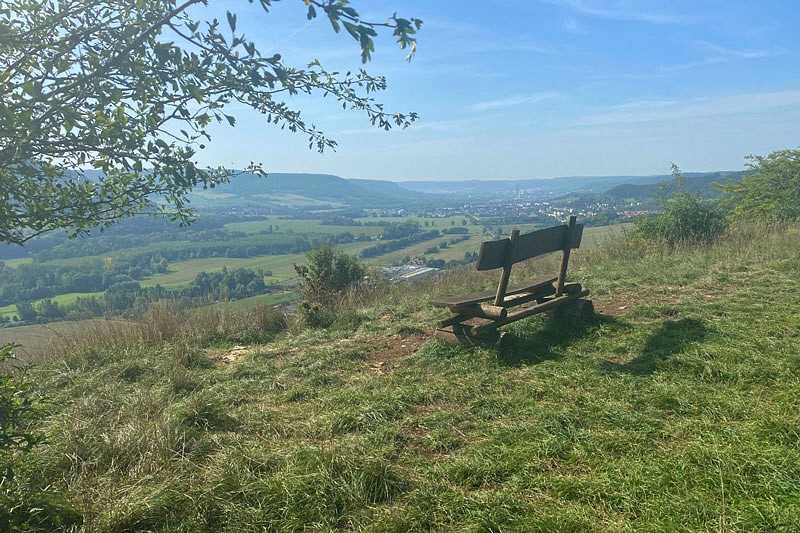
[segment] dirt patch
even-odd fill
[[[611,316],[617,316],[622,314],[631,308],[635,303],[631,301],[620,300],[612,301],[603,301],[593,300],[595,312],[599,314]]]
[[[224,353],[214,357],[214,360],[220,363],[225,364],[231,364],[235,363],[243,356],[251,353],[252,349],[244,346],[235,346]]]
[[[592,301],[596,312],[600,314],[611,316],[619,316],[629,311],[637,305],[643,303],[678,304],[683,301],[683,296],[677,293],[670,294],[660,294],[635,297],[635,295],[624,295],[612,301],[606,300],[593,299]]]
[[[370,371],[380,375],[384,375],[389,373],[400,366],[402,360],[415,353],[420,347],[425,342],[431,337],[428,335],[418,335],[404,336],[397,334],[392,334],[384,338],[379,338],[375,339],[375,349],[368,354],[366,362]]]

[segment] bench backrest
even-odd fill
[[[514,243],[509,263],[508,251],[511,246],[511,238],[482,242],[477,264],[477,270],[490,270],[504,267],[545,254],[553,252],[579,248],[581,242],[584,224],[576,224],[571,232],[569,225],[556,226],[519,235]]]
[[[555,297],[561,297],[564,286],[571,249],[579,247],[583,231],[583,225],[576,224],[576,216],[569,216],[568,224],[536,231],[521,235],[517,229],[513,229],[509,238],[496,241],[489,241],[482,243],[477,265],[477,270],[489,270],[503,267],[503,271],[497,288],[494,305],[499,307],[503,304],[513,264],[551,252],[562,251],[562,257],[555,288]]]

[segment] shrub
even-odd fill
[[[364,277],[366,270],[354,257],[339,252],[329,245],[325,245],[310,251],[306,255],[308,266],[295,266],[296,271],[304,280],[302,299],[307,302],[325,304],[331,304],[335,302],[337,296],[347,289],[360,283]]]
[[[307,301],[301,301],[298,310],[301,323],[310,328],[326,328],[332,325],[336,318],[335,314],[318,303],[314,303]]]
[[[708,204],[689,194],[682,193],[667,201],[665,208],[662,212],[654,216],[640,219],[636,224],[639,235],[650,241],[662,242],[671,248],[681,244],[698,245],[708,245],[720,237],[727,227],[724,217],[714,206]]]
[[[43,441],[43,435],[29,429],[30,425],[41,416],[30,384],[20,377],[8,373],[9,361],[14,360],[13,351],[14,345],[0,346],[0,528],[4,531],[51,531],[64,526],[81,524],[80,514],[61,502],[59,496],[48,487],[40,487],[30,481],[26,471],[32,466],[28,455],[31,449]]]
[[[686,180],[674,163],[672,169],[673,181],[662,186],[658,198],[662,208],[662,212],[654,216],[640,219],[636,224],[638,235],[649,241],[663,243],[672,248],[678,245],[708,245],[720,237],[727,227],[724,217],[715,205],[702,201],[699,197],[680,190]]]

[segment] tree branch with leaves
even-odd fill
[[[186,224],[193,216],[186,195],[196,187],[209,188],[229,180],[238,172],[224,167],[202,168],[196,162],[197,151],[212,139],[205,129],[215,121],[233,126],[237,118],[225,109],[237,102],[263,114],[266,123],[306,135],[311,149],[322,151],[336,147],[336,142],[305,120],[300,111],[287,104],[287,97],[303,93],[333,98],[346,109],[361,112],[377,128],[406,127],[418,117],[415,113],[389,113],[373,97],[387,86],[384,78],[372,76],[362,69],[344,75],[326,70],[317,60],[303,67],[287,66],[279,53],[264,53],[237,28],[237,14],[229,11],[223,21],[198,17],[208,5],[208,0],[122,0],[24,0],[0,4],[0,199],[0,242],[21,244],[46,231],[65,227],[74,235],[137,213],[166,214]],[[392,16],[384,21],[365,21],[347,0],[298,0],[307,19],[326,18],[337,33],[343,29],[356,41],[364,64],[370,59],[378,32],[390,30],[399,47],[413,55],[421,20]],[[258,0],[255,7],[267,12],[277,0]],[[260,166],[252,162],[244,171],[262,172]],[[99,171],[99,177],[86,177],[86,168]]]

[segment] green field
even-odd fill
[[[345,226],[321,224],[320,220],[299,219],[291,220],[282,219],[276,216],[271,216],[256,221],[238,222],[226,224],[225,228],[232,231],[241,231],[247,233],[254,233],[267,229],[270,225],[276,233],[285,233],[289,231],[295,234],[312,234],[316,235],[327,234],[338,234],[348,232],[356,236],[362,233],[372,236],[380,235],[383,230],[381,226]]]
[[[278,193],[258,194],[246,197],[241,195],[222,193],[210,190],[203,191],[192,191],[191,198],[193,205],[200,206],[235,206],[250,205],[255,206],[267,204],[296,208],[311,207],[317,206],[322,207],[344,207],[346,204],[337,201],[319,200],[295,194]]]
[[[74,303],[77,298],[82,297],[102,297],[104,293],[102,292],[90,292],[86,293],[68,293],[54,296],[49,299],[61,305],[68,305]],[[9,318],[17,314],[16,305],[10,305],[8,306],[0,307],[0,315]],[[33,301],[34,306],[40,304],[42,300]]]
[[[219,257],[170,262],[168,272],[151,276],[141,281],[142,286],[149,287],[160,285],[167,288],[175,288],[192,282],[200,272],[211,272],[235,268],[262,269],[272,272],[272,276],[264,278],[266,284],[282,284],[297,278],[293,265],[305,263],[305,254],[299,253],[242,258]],[[276,231],[274,237],[282,239],[291,234],[304,234],[315,235],[336,234],[348,231],[354,234],[379,235],[384,229],[380,226],[334,226],[322,225],[319,220],[286,220],[273,216],[258,220],[228,224],[225,228],[250,234],[244,241],[249,242],[259,242],[270,239],[273,235],[254,235],[271,224]],[[426,253],[427,249],[461,236],[457,234],[446,235],[363,261],[369,265],[381,267],[400,263],[406,256],[432,259],[461,260],[466,252],[478,252],[482,241],[489,239],[481,226],[468,224],[469,239],[439,250],[434,254]],[[367,222],[383,221],[389,222],[418,221],[423,231],[433,229],[443,230],[453,227],[462,227],[463,217],[428,218],[411,217],[367,217],[360,220]],[[157,251],[165,246],[192,247],[199,243],[154,243],[150,245],[111,252],[96,256],[63,260],[53,260],[53,264],[76,264],[89,260],[100,260],[104,258]],[[583,247],[588,248],[609,236],[621,234],[629,224],[603,227],[589,227],[585,229]],[[366,247],[374,245],[374,241],[339,245],[338,250],[356,256]],[[102,296],[102,293],[71,293],[56,296],[51,299],[62,305],[72,304],[78,296]],[[11,318],[16,314],[16,306],[0,307],[0,316]],[[17,265],[29,261],[16,259],[11,261]],[[523,231],[529,227],[522,226]]]
[[[170,263],[169,269],[166,273],[153,275],[141,281],[141,286],[152,286],[159,285],[170,288],[192,282],[200,272],[211,272],[220,271],[224,268],[231,270],[236,268],[257,269],[261,268],[273,271],[273,276],[264,278],[266,283],[279,283],[295,276],[292,265],[302,258],[304,254],[284,254],[286,255],[263,256],[251,258],[215,258],[197,259]]]
[[[152,276],[142,281],[142,286],[151,286],[160,285],[166,287],[174,287],[189,283],[194,280],[198,273],[219,271],[224,268],[231,269],[239,268],[272,270],[273,276],[265,278],[265,283],[282,283],[297,276],[293,266],[303,264],[305,260],[305,254],[299,253],[297,254],[287,254],[263,256],[251,258],[214,258],[190,260],[170,263],[169,272]],[[369,242],[365,243],[351,243],[337,247],[347,254],[356,254],[362,249],[373,244]]]

